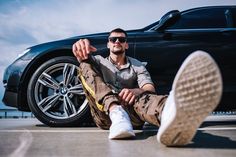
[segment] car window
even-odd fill
[[[231,10],[233,22],[233,26],[235,29],[236,25],[236,8],[232,9]]]
[[[225,15],[225,11],[227,10],[220,8],[216,8],[212,9],[204,9],[194,10],[182,13],[181,17],[180,18],[175,24],[168,28],[173,29],[184,29],[209,28],[223,28],[227,26],[226,18]]]

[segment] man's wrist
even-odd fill
[[[137,96],[143,93],[144,91],[145,93],[145,90],[141,88],[136,88],[135,91],[135,95]]]

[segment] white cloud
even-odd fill
[[[10,31],[14,32],[14,30],[23,30],[29,34],[38,43],[81,34],[105,31],[108,31],[113,28],[118,26],[127,29],[140,28],[159,19],[161,15],[170,10],[175,9],[183,10],[184,9],[200,6],[226,4],[232,4],[234,0],[224,0],[224,3],[220,0],[207,0],[209,1],[202,0],[194,1],[184,0],[180,1],[162,0],[145,0],[147,1],[139,0],[134,1],[116,0],[93,0],[81,1],[71,0],[65,1],[52,0],[48,1],[25,1],[29,3],[19,3],[22,1],[14,1],[17,4],[16,8],[9,8],[10,11],[4,14],[0,14],[1,29],[8,28],[8,31],[3,34],[0,29],[0,36],[6,36]]]

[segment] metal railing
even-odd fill
[[[35,118],[35,116],[30,112],[26,112],[20,111],[16,109],[0,109],[0,119],[5,118]]]

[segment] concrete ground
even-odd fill
[[[202,157],[200,156],[209,157],[236,157],[236,121],[219,122],[218,120],[209,122],[205,121],[201,127],[198,130],[193,142],[186,146],[182,147],[167,147],[157,142],[156,135],[158,128],[149,125],[145,126],[143,130],[135,130],[136,138],[129,140],[108,140],[108,131],[99,129],[95,127],[58,128],[52,128],[44,125],[36,119],[0,119],[0,157],[24,157],[57,157],[64,156],[68,157],[72,156],[81,157],[87,156],[88,157],[127,157],[125,156],[133,157],[147,157],[158,156],[165,157],[169,156],[180,157]]]

